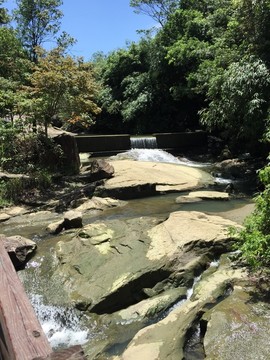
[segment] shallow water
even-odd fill
[[[37,242],[38,246],[38,251],[26,269],[21,275],[30,298],[45,332],[53,347],[66,346],[85,343],[88,339],[103,331],[91,320],[87,321],[93,325],[87,330],[80,316],[68,307],[68,304],[64,305],[67,300],[56,279],[52,279],[50,275],[55,264],[54,249],[57,242],[63,239],[67,240],[72,237],[72,233],[55,236],[49,235],[46,231],[47,225],[58,220],[63,216],[47,212],[33,214],[14,217],[5,223],[1,224],[1,233],[8,236],[16,234],[27,237]],[[230,212],[247,207],[253,202],[248,198],[235,199],[228,201],[204,201],[188,204],[176,204],[175,199],[181,194],[170,194],[128,201],[125,206],[111,209],[102,212],[90,211],[83,215],[83,225],[97,221],[105,221],[115,219],[120,219],[124,220],[143,216],[156,217],[164,219],[173,211],[199,211],[211,214],[222,214],[230,218]],[[185,158],[179,159],[169,154],[156,149],[150,151],[134,149],[127,153],[118,156],[126,159],[129,155],[135,160],[168,162],[182,164],[189,166],[208,168],[212,164],[205,164],[195,163]],[[220,186],[225,186],[226,182],[221,179]],[[62,306],[57,303],[59,298],[62,302]],[[240,217],[240,223],[244,216]]]

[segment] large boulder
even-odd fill
[[[165,163],[149,162],[126,160],[115,160],[110,163],[114,166],[115,173],[113,178],[107,180],[104,186],[101,187],[97,190],[104,195],[121,199],[135,198],[149,196],[166,192],[175,192],[191,190],[201,188],[213,183],[213,178],[207,173],[199,169],[177,164],[169,164]]]
[[[57,256],[59,260],[59,265],[55,275],[61,276],[71,299],[78,307],[86,308],[90,311],[98,314],[111,313],[125,308],[151,296],[159,294],[166,289],[181,285],[190,285],[194,274],[206,266],[209,259],[231,248],[232,240],[228,233],[228,227],[238,225],[233,222],[217,216],[212,216],[197,212],[183,212],[172,213],[167,220],[160,222],[160,219],[142,217],[125,221],[115,220],[107,221],[106,223],[98,222],[88,225],[78,232],[78,236],[67,242],[61,240],[57,245]]]
[[[209,357],[204,355],[203,346],[201,346],[199,354],[195,352],[200,344],[200,337],[203,337],[204,333],[198,334],[198,328],[200,328],[200,322],[209,307],[214,315],[215,310],[221,300],[229,296],[234,292],[234,283],[238,286],[247,278],[247,273],[239,269],[232,269],[229,263],[217,269],[215,273],[211,272],[211,276],[205,276],[200,282],[198,287],[190,299],[176,307],[162,320],[139,331],[135,336],[121,356],[111,357],[115,360],[147,359],[174,360],[190,358],[193,353],[193,358],[226,359],[233,359],[234,357],[227,357],[225,352],[221,357],[219,351],[219,343],[223,341],[224,332],[215,333],[213,328],[211,332],[213,337],[209,342],[210,347],[217,349],[212,353],[206,351],[206,355],[210,355]],[[224,329],[226,325],[220,317],[217,320],[217,326]],[[234,304],[227,310],[233,312]],[[253,340],[253,345],[256,349],[256,340]],[[253,359],[257,357],[245,357],[245,359]],[[205,343],[208,347],[208,338],[206,338]],[[246,339],[241,339],[243,345]],[[204,321],[204,326],[208,327]],[[246,321],[243,317],[242,322]],[[192,341],[195,346],[192,347]],[[226,343],[229,347],[229,342]]]
[[[108,179],[114,176],[114,169],[112,165],[103,159],[97,159],[92,161],[91,160],[90,165],[89,165],[85,168],[84,168],[82,173],[79,177],[80,180],[91,182],[97,181],[103,179]]]

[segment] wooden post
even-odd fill
[[[0,360],[31,360],[38,357],[46,357],[52,353],[51,347],[47,339],[37,318],[33,308],[26,294],[23,286],[4,247],[2,238],[0,235]]]

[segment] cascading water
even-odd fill
[[[152,136],[145,136],[143,137],[132,137],[130,138],[131,144],[131,148],[134,149],[153,149],[157,148],[157,144],[156,137]]]
[[[90,335],[90,329],[82,324],[87,321],[86,316],[81,316],[79,312],[73,308],[66,306],[55,305],[46,302],[46,296],[40,294],[45,286],[41,276],[42,268],[48,265],[53,266],[54,259],[48,256],[44,257],[40,257],[28,263],[24,272],[20,273],[20,277],[24,284],[29,298],[44,332],[48,339],[52,348],[56,349],[61,348],[67,348],[74,345],[81,345],[85,343],[94,336],[95,330],[94,328],[95,324],[93,323],[93,328]],[[50,287],[55,294],[57,291],[58,284],[54,284],[53,280],[51,280],[49,288]]]
[[[88,341],[89,329],[83,329],[79,324],[80,320],[74,309],[70,309],[58,306],[48,305],[44,305],[44,300],[42,295],[32,294],[30,296],[30,300],[34,308],[40,323],[52,347],[56,349],[62,347],[67,347],[79,344],[82,345]]]
[[[134,148],[126,152],[117,154],[117,155],[111,157],[112,159],[119,160],[129,159],[139,161],[150,161],[155,162],[172,163],[176,164],[189,166],[194,167],[207,167],[211,165],[210,163],[199,163],[188,159],[183,157],[177,157],[165,151],[160,149],[138,148]]]

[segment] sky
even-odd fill
[[[144,30],[149,29],[155,26],[154,20],[147,16],[142,14],[135,14],[134,9],[129,6],[129,0],[63,0],[63,5],[61,9],[64,15],[61,21],[62,26],[61,30],[68,33],[78,41],[70,51],[73,56],[83,56],[85,60],[89,60],[93,54],[100,51],[106,54],[116,49],[126,47],[127,42],[133,41],[137,42],[141,35],[137,34],[137,30]],[[3,5],[11,10],[16,4],[16,0],[6,0]]]

